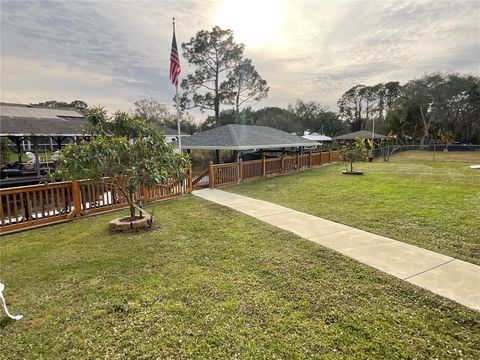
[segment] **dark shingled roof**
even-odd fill
[[[354,132],[347,134],[341,135],[333,138],[333,140],[354,140],[357,138],[367,139],[371,139],[372,137],[372,132],[363,130],[355,132]],[[374,133],[374,139],[384,139],[388,138],[387,136],[380,134]]]
[[[205,149],[244,150],[291,147],[310,146],[317,146],[318,142],[308,140],[298,136],[276,129],[264,126],[237,125],[229,124],[203,132],[195,134],[182,140],[182,148],[189,149]]]
[[[82,136],[81,128],[86,122],[82,113],[76,110],[70,109],[60,109],[17,104],[0,103],[0,136],[27,136],[31,135],[48,136]]]

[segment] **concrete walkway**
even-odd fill
[[[214,189],[205,189],[192,192],[196,196],[226,206],[270,224],[298,235],[377,269],[471,308],[480,311],[480,266],[463,261],[411,245],[317,217],[264,201]]]

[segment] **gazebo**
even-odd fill
[[[267,151],[280,151],[283,153],[288,150],[293,150],[297,152],[302,152],[306,147],[311,148],[318,146],[319,142],[305,139],[300,136],[290,134],[284,131],[264,126],[257,126],[229,124],[203,132],[197,133],[182,140],[182,149],[191,150],[216,150],[217,164],[219,161],[219,150],[233,150],[235,161],[239,160],[242,153],[255,151],[259,150],[262,154]]]
[[[44,107],[20,104],[4,103],[0,103],[0,137],[8,138],[16,145],[19,161],[21,161],[22,144],[30,148],[33,144],[33,150],[35,158],[37,177],[40,177],[39,142],[43,139],[48,139],[50,145],[56,143],[57,148],[61,148],[66,139],[76,139],[84,136],[82,129],[87,122],[82,113],[74,109],[65,109]]]

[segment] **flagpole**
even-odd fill
[[[178,136],[179,152],[182,153],[181,137],[180,124],[180,108],[179,104],[178,87],[178,79],[177,77],[176,88],[176,94],[175,99],[176,97],[177,116],[177,124]],[[173,22],[173,32],[175,36],[175,19],[174,17],[172,18]]]
[[[176,85],[176,96],[177,114],[177,125],[178,133],[179,149],[180,154],[182,151],[181,139],[180,122],[180,109],[179,105],[178,86],[178,82]]]

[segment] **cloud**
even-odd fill
[[[199,30],[210,29],[215,25],[219,9],[226,10],[218,1],[94,1],[2,1],[1,25],[2,99],[20,102],[42,101],[49,99],[70,100],[81,99],[93,104],[103,103],[111,110],[132,108],[134,100],[147,97],[157,98],[171,106],[174,89],[168,79],[168,71],[171,36],[171,16],[177,17],[177,37],[180,42],[188,41]],[[298,98],[321,101],[335,108],[336,100],[349,88],[359,83],[368,84],[396,80],[403,82],[430,72],[449,71],[478,74],[480,54],[480,3],[475,1],[427,1],[401,2],[360,1],[342,2],[282,1],[278,6],[283,15],[276,26],[281,26],[282,42],[277,44],[258,44],[250,46],[246,37],[246,55],[251,58],[262,77],[268,81],[270,88],[269,98],[256,106],[286,106]],[[267,18],[264,23],[245,23],[259,31],[268,24]],[[193,70],[181,58],[183,74]],[[244,26],[237,20],[232,26]]]

